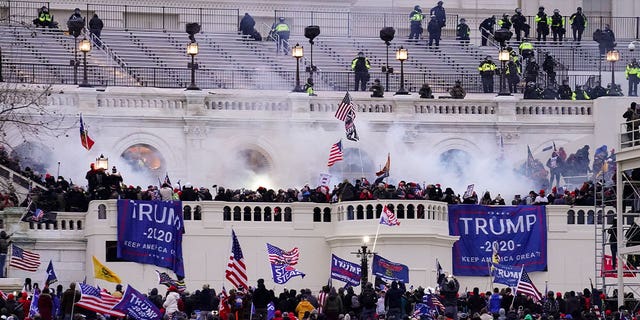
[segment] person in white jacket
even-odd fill
[[[169,317],[170,319],[174,312],[175,312],[179,311],[178,306],[178,301],[180,298],[180,296],[175,286],[170,286],[167,291],[167,295],[163,304],[163,306],[165,309],[165,315]]]

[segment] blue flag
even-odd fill
[[[170,269],[180,278],[185,277],[182,249],[182,242],[184,231],[184,226],[182,210],[182,205],[180,201],[153,201],[131,200],[117,200],[118,213],[117,232],[118,245],[117,250],[117,257],[124,260],[146,264],[150,264]]]
[[[52,260],[50,260],[50,262],[47,268],[47,278],[45,281],[45,287],[47,287],[54,283],[58,281],[57,276],[56,276],[52,262]]]
[[[340,258],[335,255],[332,255],[331,271],[331,275],[330,280],[334,279],[345,282],[349,285],[354,287],[359,285],[361,280],[361,265],[347,261]]]
[[[271,264],[273,279],[276,284],[283,284],[289,281],[289,279],[296,276],[300,276],[304,278],[305,274],[302,272],[287,264]]]
[[[373,258],[372,263],[372,274],[380,277],[386,280],[397,280],[404,283],[409,283],[409,270],[407,266],[399,263],[393,262],[382,257],[376,254]]]
[[[500,283],[513,288],[517,286],[521,271],[521,267],[512,266],[500,264],[493,263],[492,273],[494,277],[494,283]]]
[[[129,284],[120,302],[113,307],[114,310],[120,310],[127,313],[132,318],[141,320],[152,319],[162,319],[162,314],[158,308],[147,298],[130,285]]]
[[[274,318],[275,316],[275,306],[273,302],[269,302],[267,305],[267,320],[270,320]]]
[[[39,293],[38,291],[34,291],[31,302],[29,312],[29,317],[32,318],[37,314],[39,313],[38,303],[39,297]]]

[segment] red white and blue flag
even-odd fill
[[[387,207],[389,206],[385,206],[382,212],[380,219],[380,224],[384,224],[390,226],[400,225],[400,223],[397,218],[395,214]]]
[[[83,283],[78,283],[81,295],[81,299],[76,304],[76,305],[89,310],[97,312],[102,314],[106,314],[117,317],[123,317],[127,314],[118,310],[113,310],[114,306],[120,302],[120,299],[114,297],[106,291],[97,288]]]
[[[88,133],[89,132],[85,129],[83,119],[81,114],[80,117],[80,131],[81,145],[86,149],[89,151],[92,147],[94,145],[94,141],[89,137]]]
[[[300,253],[298,248],[296,247],[289,251],[285,251],[277,247],[267,243],[268,254],[269,256],[269,260],[271,264],[285,264],[293,266],[297,264],[299,259],[299,255]]]
[[[516,289],[516,293],[523,293],[523,294],[531,297],[536,302],[541,301],[542,297],[540,293],[533,283],[527,272],[525,271],[523,265],[520,277]]]
[[[342,144],[341,140],[334,144],[333,144],[330,150],[328,162],[328,166],[330,167],[336,163],[337,162],[343,160],[343,151]]]
[[[232,230],[232,246],[230,256],[225,275],[226,279],[230,281],[236,288],[242,287],[248,290],[248,279],[246,267],[244,257],[237,237],[236,236],[235,231]]]
[[[36,272],[41,263],[39,254],[28,251],[21,248],[15,245],[12,245],[12,255],[10,261],[10,266],[23,270],[32,272]]]

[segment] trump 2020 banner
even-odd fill
[[[182,206],[180,201],[158,201],[118,200],[117,204],[118,210],[117,234],[118,240],[117,256],[121,259],[146,264],[150,264],[171,269],[180,277],[184,277],[184,270],[182,250],[182,238],[184,231],[184,225],[182,213]]]
[[[405,265],[388,260],[376,254],[372,258],[372,274],[380,277],[385,280],[397,280],[404,283],[409,283],[409,268]]]
[[[359,285],[361,280],[361,266],[338,257],[334,254],[332,254],[331,271],[331,278],[334,279],[345,282],[349,285],[354,287]]]
[[[459,240],[454,243],[452,257],[454,275],[461,276],[486,276],[490,274],[489,266],[492,261],[492,255],[495,248],[499,257],[499,264],[514,266],[524,265],[527,271],[545,271],[547,266],[547,241],[546,212],[544,206],[494,206],[472,205],[449,205],[448,209],[449,215],[449,232],[451,236],[459,236]]]

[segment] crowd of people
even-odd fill
[[[145,296],[164,314],[164,319],[235,320],[260,319],[267,320],[372,320],[376,319],[469,320],[529,320],[560,319],[564,320],[627,319],[638,311],[634,298],[627,299],[624,306],[617,306],[616,290],[609,296],[594,288],[577,291],[557,292],[549,291],[544,293],[542,299],[538,301],[520,292],[513,293],[510,287],[482,292],[477,286],[470,291],[462,290],[458,279],[451,275],[442,274],[435,288],[416,287],[394,281],[388,283],[377,278],[375,286],[370,282],[357,292],[352,286],[336,287],[329,284],[316,291],[306,288],[298,290],[285,288],[279,293],[266,288],[263,279],[258,279],[256,286],[234,288],[227,292],[223,289],[218,293],[207,284],[192,292],[169,286],[163,294],[156,288],[150,289]],[[82,297],[74,282],[65,291],[62,285],[52,288],[41,289],[36,283],[27,285],[17,297],[11,292],[5,299],[0,299],[0,319],[42,319],[46,320],[61,319],[78,319],[106,319],[103,315],[74,304]],[[34,316],[30,316],[31,299],[36,292],[39,296],[38,313]],[[113,292],[102,289],[116,298],[122,298],[122,285],[117,285]],[[428,311],[415,306],[423,303],[430,306]]]

